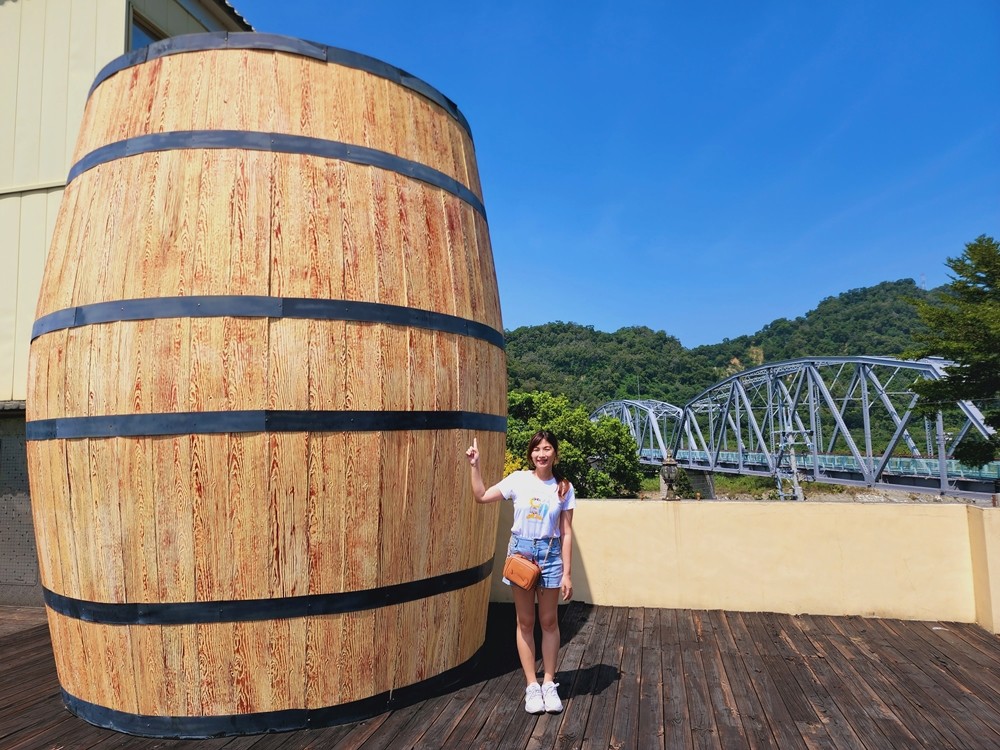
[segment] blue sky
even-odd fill
[[[828,296],[889,280],[911,278],[929,288],[947,282],[945,261],[982,233],[1000,237],[1000,9],[997,0],[782,2],[642,2],[631,0],[464,2],[330,2],[326,0],[231,0],[257,31],[285,34],[362,52],[409,71],[454,100],[470,122],[476,146],[506,328],[568,320],[607,331],[638,324],[665,331],[690,347],[754,332],[775,318],[801,316]]]

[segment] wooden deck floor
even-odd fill
[[[491,604],[486,653],[477,679],[455,691],[363,722],[326,729],[257,736],[188,741],[140,739],[96,728],[71,715],[61,704],[46,626],[29,626],[0,638],[0,747],[10,750],[62,748],[198,748],[202,750],[346,748],[509,748],[513,750],[575,748],[651,750],[681,748],[922,748],[1000,748],[1000,639],[971,624],[707,611],[608,608],[575,603],[562,609],[563,647],[558,675],[566,708],[562,715],[528,716],[522,710],[522,680],[514,657],[512,606]]]

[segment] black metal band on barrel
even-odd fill
[[[238,149],[313,156],[384,169],[424,182],[452,194],[468,204],[485,219],[485,207],[479,197],[467,187],[453,178],[426,165],[387,152],[338,141],[279,133],[235,130],[194,130],[147,134],[104,145],[87,154],[72,166],[67,179],[67,185],[83,172],[105,163],[140,154],[183,149]]]
[[[116,603],[94,602],[64,596],[43,588],[44,601],[49,608],[64,616],[84,621],[112,625],[181,625],[285,619],[356,612],[406,603],[473,586],[492,575],[493,558],[477,566],[424,579],[357,591],[245,600],[157,603]]]
[[[187,739],[201,739],[231,735],[246,735],[299,730],[332,726],[360,721],[384,712],[402,708],[452,690],[473,678],[483,652],[482,646],[469,660],[427,679],[366,698],[330,706],[311,709],[289,709],[244,714],[197,716],[156,716],[128,713],[108,708],[77,698],[61,688],[63,702],[71,712],[94,725],[128,734],[151,737]]]
[[[64,439],[173,436],[191,434],[253,433],[267,432],[354,432],[463,429],[499,432],[506,432],[506,417],[492,414],[462,411],[318,410],[240,410],[66,417],[26,421],[26,440],[35,441]]]
[[[218,295],[135,299],[97,303],[59,310],[37,319],[32,328],[32,339],[57,330],[111,322],[180,318],[231,317],[263,317],[275,319],[287,318],[379,323],[412,327],[462,335],[482,340],[503,349],[505,345],[503,333],[482,323],[453,315],[409,307],[362,301],[241,295],[231,296]]]
[[[471,129],[467,120],[453,101],[426,82],[394,66],[366,55],[288,36],[247,32],[209,32],[168,38],[125,54],[109,62],[98,74],[88,94],[88,98],[102,82],[119,72],[155,59],[190,52],[231,49],[271,51],[295,55],[364,71],[406,87],[438,105],[459,123],[471,138]]]

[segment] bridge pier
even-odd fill
[[[713,476],[711,472],[696,470],[698,469],[685,468],[684,471],[697,497],[701,499],[714,499],[715,496]],[[668,486],[661,472],[660,479],[660,489],[661,497],[668,499],[676,499],[676,494],[672,497],[668,497]],[[676,488],[676,481],[674,485]]]
[[[692,487],[696,493],[700,493],[701,499],[715,499],[715,494],[713,476],[711,472],[695,470],[696,469],[684,469],[687,475]]]

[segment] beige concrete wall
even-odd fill
[[[990,632],[1000,634],[1000,508],[970,508],[968,510],[970,543],[976,616],[976,621]]]
[[[909,505],[840,503],[601,501],[580,501],[574,517],[575,541],[573,576],[577,599],[605,605],[874,616],[908,619],[932,619],[983,623],[976,612],[990,610],[993,624],[999,621],[997,579],[1000,575],[1000,515],[992,509],[970,509],[962,504]],[[503,507],[498,533],[497,568],[505,555],[511,516],[510,507]],[[492,595],[496,601],[510,601],[509,589],[499,582],[499,571],[494,577]],[[983,517],[983,532],[971,534],[969,519]]]

